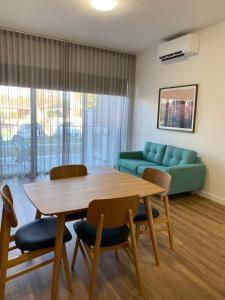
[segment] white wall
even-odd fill
[[[225,22],[199,31],[200,37],[200,51],[198,55],[184,61],[171,64],[163,64],[157,61],[157,49],[153,48],[139,53],[137,57],[136,86],[133,119],[132,144],[132,149],[142,149],[145,141],[150,141],[175,145],[192,149],[197,151],[207,166],[207,174],[206,183],[203,195],[214,200],[225,204]],[[199,83],[196,119],[195,133],[186,133],[156,129],[158,104],[158,96],[159,88],[164,87],[189,84],[194,84]]]

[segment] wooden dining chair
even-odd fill
[[[137,249],[135,235],[135,229],[133,219],[137,212],[139,200],[139,196],[136,195],[128,197],[109,199],[94,200],[89,204],[87,216],[87,221],[79,221],[74,224],[74,229],[77,235],[76,243],[72,263],[72,269],[74,269],[77,253],[79,247],[91,277],[89,292],[89,300],[93,300],[96,281],[97,267],[100,253],[108,251],[117,251],[124,248],[126,252],[131,260],[134,264],[136,270],[137,282],[139,292],[142,293],[141,284],[140,273],[138,261]],[[132,237],[130,241],[128,240],[129,236]]]
[[[165,216],[160,216],[159,212],[156,208],[152,207],[152,213],[154,224],[165,224],[167,228],[160,228],[161,232],[164,230],[168,232],[170,247],[172,249],[174,248],[173,241],[173,237],[172,226],[171,222],[169,205],[168,194],[170,187],[171,181],[171,177],[168,173],[152,168],[148,168],[144,170],[143,179],[155,184],[165,189],[165,192],[160,194],[160,198],[164,204]],[[134,220],[136,227],[136,236],[137,244],[139,241],[139,235],[147,230],[141,230],[141,226],[147,228],[147,216],[145,206],[141,201],[138,208],[138,212]],[[156,229],[157,231],[157,226]]]
[[[56,180],[70,178],[82,176],[86,176],[88,173],[87,174],[87,169],[85,165],[61,165],[63,166],[58,166],[51,169],[50,172],[50,180]],[[82,211],[80,212],[79,212],[72,214],[66,216],[66,222],[68,222],[72,221],[86,218],[87,214],[87,212],[86,211]],[[37,210],[36,214],[35,219],[39,219],[41,217],[41,213]]]
[[[89,173],[87,173],[87,169],[85,165],[61,165],[63,166],[58,166],[51,169],[50,172],[50,179],[53,180],[69,178],[81,176],[85,176]]]
[[[11,235],[11,228],[17,227],[18,223],[13,204],[13,199],[8,185],[4,185],[0,192],[3,204],[0,239],[0,300],[4,300],[5,288],[6,282],[51,263],[54,263],[54,257],[38,264],[13,274],[7,276],[7,270],[46,254],[54,251],[56,227],[57,223],[57,218],[53,217],[50,217],[39,219],[24,225],[19,228],[14,235]],[[71,234],[65,225],[64,236],[64,242],[62,255],[68,290],[72,290],[71,280],[65,243],[72,239]],[[10,259],[8,257],[10,251],[16,250],[17,249],[21,250],[21,254],[14,258]],[[15,243],[15,246],[10,246],[10,243]]]

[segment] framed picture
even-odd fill
[[[198,85],[194,84],[192,85],[179,86],[175,87],[161,88],[159,91],[158,114],[157,125],[157,129],[162,129],[182,131],[189,132],[194,132],[195,124],[195,118],[196,110]]]

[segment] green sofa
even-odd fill
[[[158,144],[150,142],[146,142],[143,151],[122,152],[119,154],[118,165],[119,171],[129,173],[138,176],[142,176],[145,168],[155,168],[169,173],[172,177],[171,186],[169,194],[171,195],[185,192],[194,191],[204,188],[205,174],[206,169],[205,165],[195,151],[184,149],[169,145]]]

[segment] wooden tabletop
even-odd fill
[[[135,176],[125,173],[118,172],[111,168],[106,168],[102,171],[92,169],[87,176],[66,179],[47,181],[26,184],[23,186],[28,197],[33,204],[42,214],[47,215],[65,213],[70,213],[81,210],[87,209],[90,202],[94,199],[98,199],[118,197],[133,195],[138,195],[142,198],[163,192],[164,189],[156,185]]]

